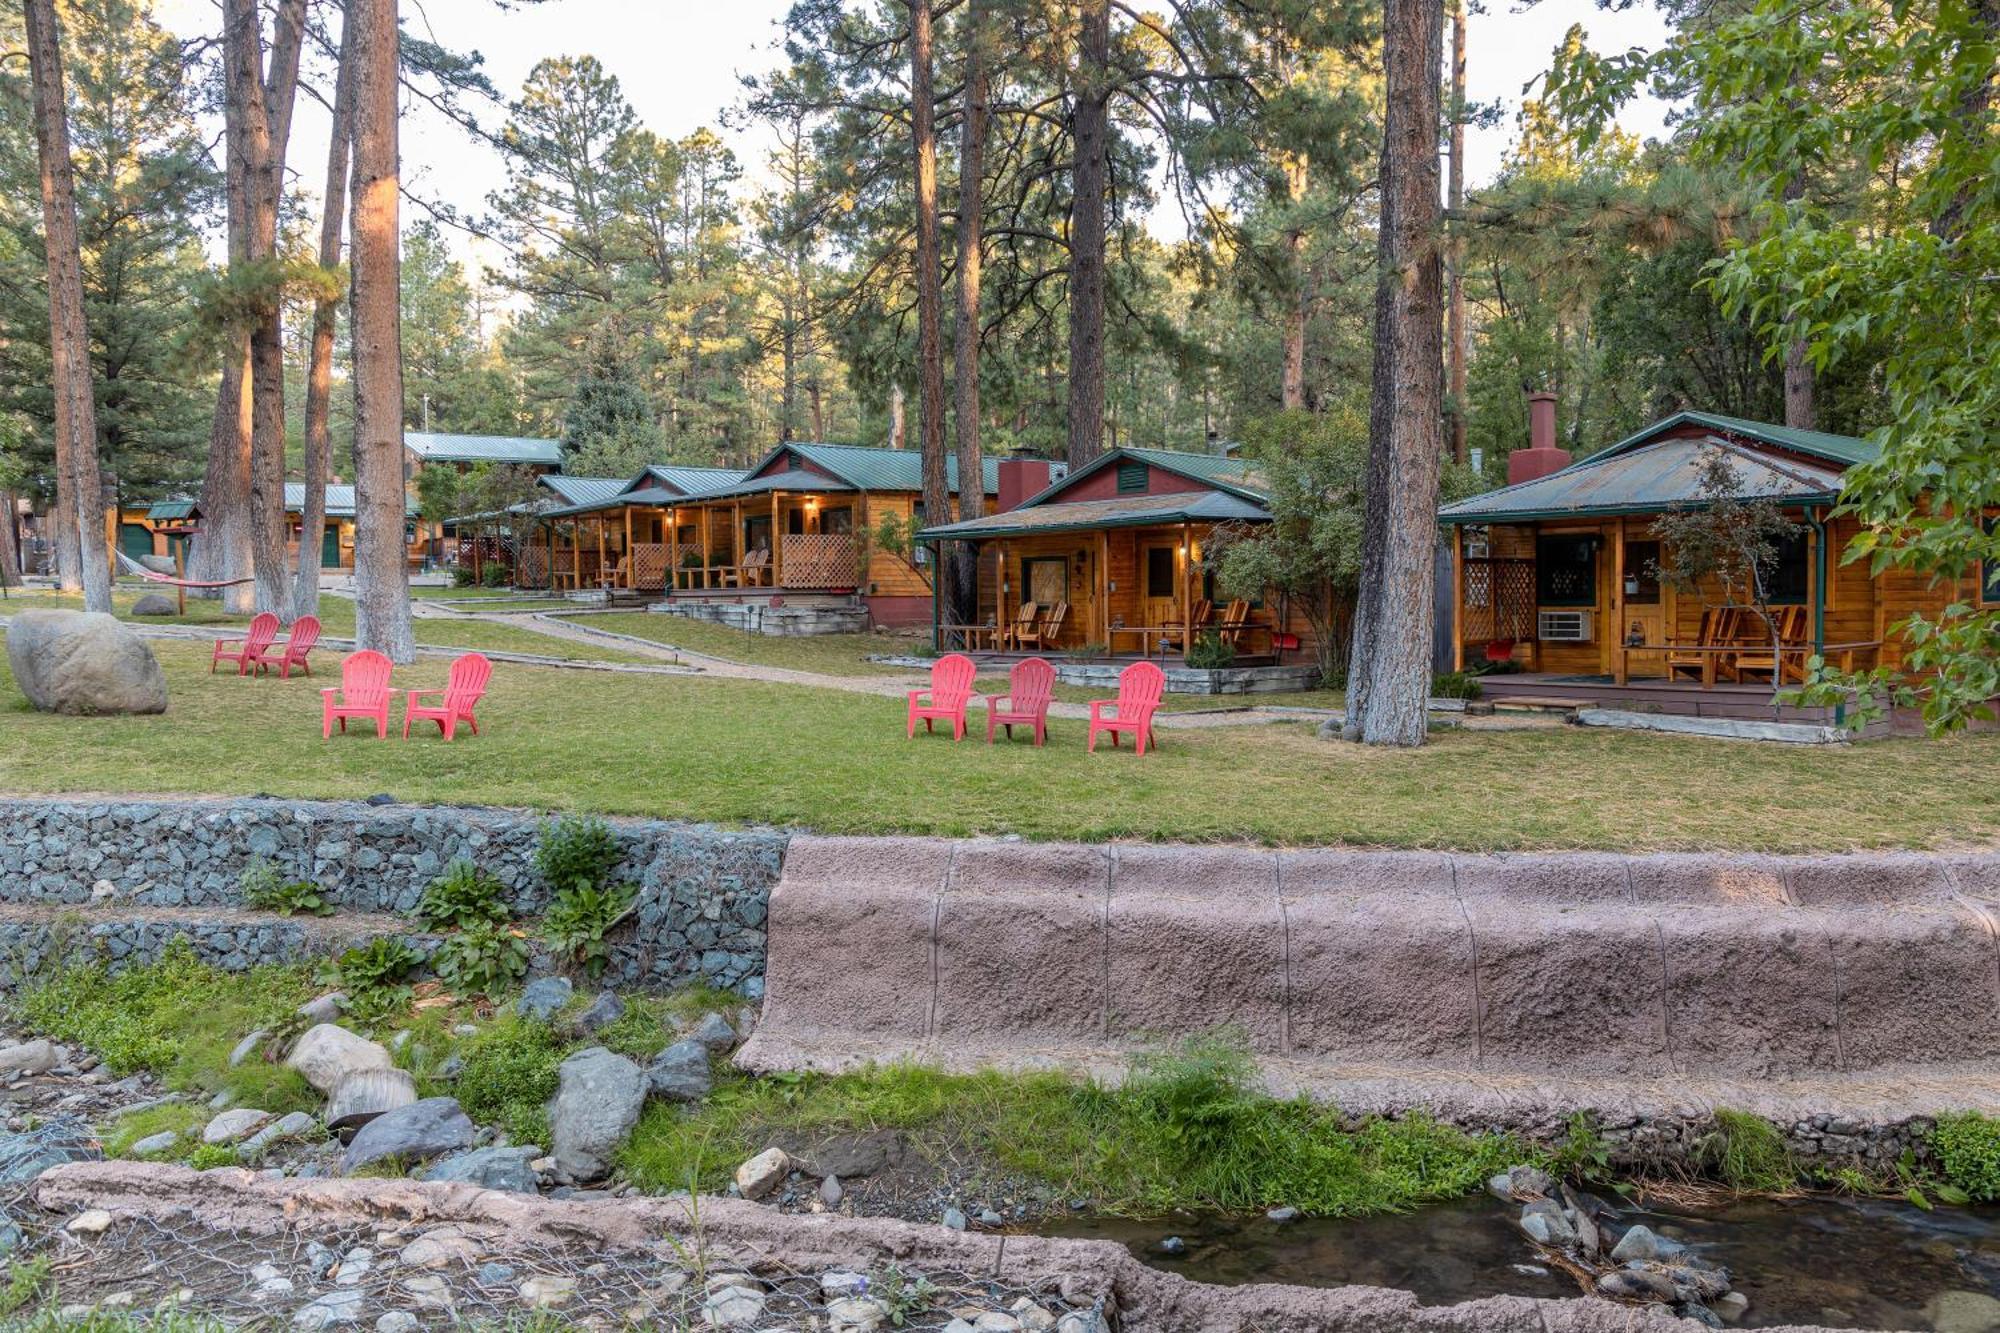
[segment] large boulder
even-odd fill
[[[179,609],[176,601],[158,593],[146,593],[137,598],[132,607],[131,612],[134,616],[157,617],[170,617],[178,614]]]
[[[394,1063],[386,1048],[334,1024],[321,1023],[310,1028],[300,1037],[286,1061],[287,1065],[296,1070],[317,1090],[329,1095],[349,1076],[363,1071],[390,1069]]]
[[[6,632],[7,655],[14,679],[33,707],[41,711],[77,715],[164,713],[169,704],[165,676],[149,648],[133,629],[105,613],[32,610],[15,614]]]
[[[608,1174],[614,1157],[637,1123],[649,1089],[648,1073],[632,1061],[599,1046],[572,1053],[559,1068],[559,1088],[549,1106],[553,1151],[558,1173],[573,1181],[596,1180]]]
[[[477,1131],[456,1100],[448,1097],[428,1098],[382,1114],[363,1125],[349,1144],[342,1160],[342,1171],[348,1174],[379,1161],[422,1162],[471,1147]]]
[[[482,1148],[435,1163],[420,1176],[423,1180],[471,1183],[482,1188],[534,1194],[537,1189],[537,1177],[531,1163],[542,1154],[540,1147],[532,1145]]]

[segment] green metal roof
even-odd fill
[[[539,485],[553,492],[562,503],[572,505],[607,499],[625,490],[631,484],[626,478],[600,478],[569,476],[558,473],[543,474],[537,481]]]
[[[182,499],[155,502],[150,505],[147,511],[147,519],[153,522],[176,521],[188,518],[194,512],[195,504],[193,500]]]
[[[919,540],[995,538],[1049,533],[1194,522],[1269,522],[1272,516],[1263,506],[1237,495],[1217,491],[1121,496],[1113,499],[1027,505],[1003,513],[926,528],[917,535]]]
[[[642,481],[647,478],[664,483],[670,489],[685,494],[716,488],[744,478],[748,474],[742,469],[671,464],[654,464],[648,466],[641,479],[636,479],[630,489],[637,489]]]
[[[1047,489],[1023,503],[1022,508],[1039,504],[1075,482],[1116,464],[1121,458],[1131,458],[1204,483],[1259,504],[1268,499],[1268,490],[1253,462],[1241,458],[1216,454],[1127,446],[1110,450],[1082,467],[1054,480]]]
[[[862,491],[919,491],[923,490],[921,451],[832,444],[791,442],[775,447],[752,471],[759,471],[788,449],[818,468]],[[983,459],[984,490],[990,494],[998,490],[998,458]],[[958,470],[955,455],[947,458],[947,485],[953,491],[958,490]]]
[[[405,446],[427,462],[489,462],[505,464],[559,466],[563,460],[560,441],[547,438],[449,434],[405,431],[404,438]]]
[[[1571,466],[1580,467],[1641,445],[1670,430],[1691,424],[1845,465],[1872,461],[1879,453],[1877,446],[1866,439],[1766,423],[1697,411],[1682,411],[1648,426]]]
[[[1441,508],[1439,518],[1448,523],[1516,522],[1543,519],[1653,513],[1700,503],[1701,458],[1716,438],[1675,437],[1632,448],[1610,450],[1546,476],[1483,494]],[[1841,469],[1823,464],[1781,460],[1750,445],[1727,442],[1741,495],[1799,504],[1830,502],[1837,497],[1842,483]]]
[[[325,487],[325,515],[330,518],[351,518],[355,516],[355,488],[350,485],[330,485]],[[174,521],[187,518],[194,510],[195,500],[177,499],[152,503],[147,510],[148,521]],[[284,506],[288,513],[301,513],[305,500],[305,485],[301,482],[286,482],[284,492]],[[405,516],[414,516],[417,511],[415,500],[405,495]]]

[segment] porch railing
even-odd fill
[[[1536,583],[1535,562],[1527,559],[1483,558],[1463,560],[1460,599],[1460,642],[1477,643],[1499,640],[1532,641],[1536,636]]]
[[[802,589],[854,588],[860,580],[858,543],[852,534],[840,533],[783,534],[776,582],[782,587]]]

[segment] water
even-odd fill
[[[1790,1201],[1751,1200],[1708,1212],[1670,1212],[1627,1209],[1605,1229],[1612,1234],[1637,1221],[1692,1245],[1708,1262],[1726,1267],[1751,1303],[1742,1328],[1806,1322],[1837,1327],[1963,1333],[2000,1333],[2000,1209],[1940,1209],[1928,1213],[1902,1203],[1817,1197]],[[1202,1281],[1229,1284],[1264,1281],[1323,1286],[1362,1284],[1410,1290],[1427,1306],[1497,1295],[1560,1298],[1579,1295],[1578,1283],[1558,1271],[1537,1271],[1538,1255],[1512,1222],[1514,1211],[1482,1196],[1409,1214],[1350,1220],[1304,1219],[1280,1226],[1261,1218],[1067,1219],[1051,1232],[1124,1242],[1144,1262]],[[1178,1259],[1159,1253],[1159,1242],[1169,1234],[1182,1236],[1188,1248]]]

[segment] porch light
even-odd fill
[[[808,497],[805,502],[806,509],[810,511],[818,508],[819,502],[817,497]]]

